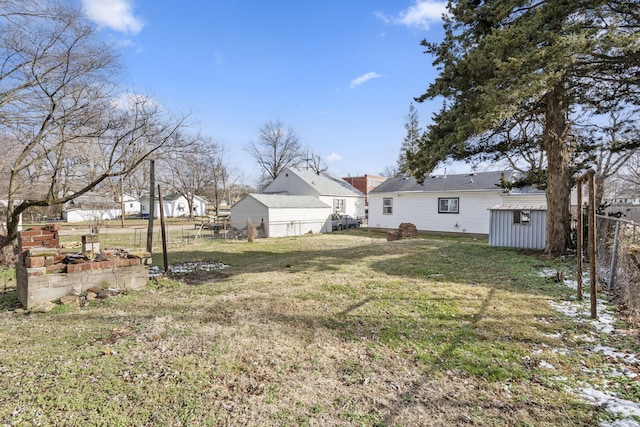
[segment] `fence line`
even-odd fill
[[[597,215],[596,222],[596,264],[599,276],[609,292],[622,308],[626,310],[628,314],[636,319],[640,319],[640,223],[610,216]]]

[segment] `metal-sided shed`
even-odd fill
[[[299,196],[272,194],[249,194],[231,207],[231,227],[238,229],[244,229],[248,218],[258,228],[261,237],[281,237],[301,235],[311,232],[318,233],[331,232],[331,219],[332,207],[313,196]]]
[[[536,249],[544,249],[546,242],[546,206],[542,205],[498,205],[490,208],[490,219],[489,242],[490,246],[497,246]]]

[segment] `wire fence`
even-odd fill
[[[610,216],[596,215],[596,271],[602,285],[619,305],[636,323],[640,321],[640,222]]]
[[[244,240],[248,239],[247,222],[225,221],[195,223],[194,227],[182,227],[179,231],[173,230],[167,234],[174,241],[178,240],[184,245],[193,245],[209,239],[234,240]],[[262,222],[253,224],[256,238],[277,237],[290,237],[311,234],[327,233],[333,231],[333,222],[325,220],[295,220],[293,221],[272,221],[267,224]],[[134,242],[138,243],[146,240],[146,230],[140,229],[134,236]],[[350,224],[345,223],[340,228],[346,230],[360,227],[360,223]],[[158,236],[154,236],[154,241],[158,239]]]

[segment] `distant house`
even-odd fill
[[[301,235],[309,233],[316,233],[331,232],[331,219],[332,207],[313,196],[303,195],[259,194],[249,194],[231,207],[231,227],[238,229],[244,229],[248,219],[258,228],[259,237],[281,237]]]
[[[123,194],[121,203],[124,208],[124,215],[140,215],[141,211],[141,204],[139,200],[134,196],[127,194]]]
[[[206,200],[199,196],[194,196],[193,207],[193,212],[189,212],[189,204],[187,200],[184,196],[175,193],[173,194],[168,194],[163,196],[163,213],[166,218],[198,216],[202,216],[206,215]],[[148,194],[140,198],[140,212],[143,217],[149,217],[150,198]],[[154,214],[155,219],[160,217],[160,206],[158,196],[155,197]]]
[[[395,229],[402,223],[413,223],[418,230],[449,233],[489,234],[490,216],[490,208],[497,205],[532,204],[546,206],[545,191],[529,189],[523,190],[507,191],[500,187],[501,180],[512,180],[514,171],[489,172],[446,175],[429,175],[421,186],[414,178],[390,178],[369,192],[369,227]]]
[[[87,222],[109,220],[120,218],[122,213],[119,203],[115,202],[112,198],[92,192],[88,192],[73,199],[66,204],[62,212],[62,219],[68,222]]]
[[[619,205],[640,205],[640,197],[637,193],[631,192],[623,192],[616,196],[611,200],[612,204]]]
[[[263,190],[263,194],[274,194],[298,196],[303,195],[312,196],[330,206],[332,213],[342,213],[357,217],[363,217],[365,208],[365,197],[363,193],[343,180],[326,173],[317,174],[311,170],[287,168],[271,183]]]
[[[365,174],[364,176],[348,177],[341,178],[346,182],[353,186],[365,195],[365,204],[368,205],[368,196],[369,192],[388,179],[385,177]]]

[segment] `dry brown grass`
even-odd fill
[[[199,259],[217,260],[231,265],[224,278],[214,274],[201,285],[186,285],[165,278],[148,289],[78,309],[61,308],[44,316],[0,312],[2,350],[0,354],[2,381],[0,420],[7,424],[78,425],[366,425],[392,426],[509,425],[590,425],[600,416],[596,409],[582,402],[566,387],[582,375],[573,358],[582,349],[574,348],[568,357],[552,353],[551,346],[560,344],[547,334],[570,327],[552,311],[545,301],[564,292],[536,274],[543,266],[565,267],[535,256],[490,247],[473,240],[442,239],[388,242],[365,232],[246,242],[210,242],[191,248],[174,249],[171,262]],[[554,361],[559,372],[549,373],[535,364],[541,356]],[[543,349],[541,355],[526,359],[536,349]],[[573,376],[574,380],[555,380],[559,375]]]

